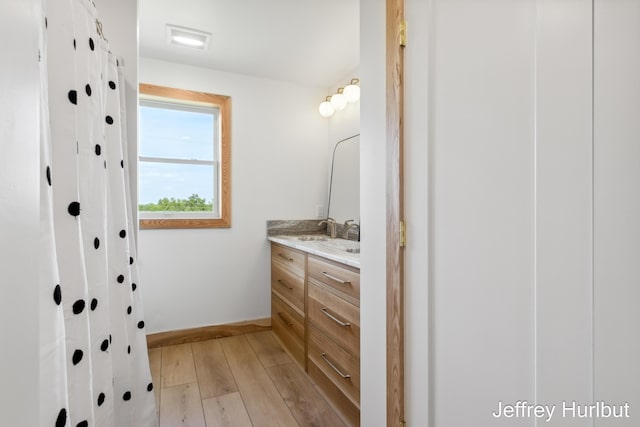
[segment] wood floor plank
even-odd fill
[[[273,366],[291,363],[293,361],[276,340],[271,331],[265,331],[246,335],[249,343],[265,368]]]
[[[202,401],[206,423],[210,427],[253,427],[239,391],[234,393],[228,394],[208,399]]]
[[[161,389],[161,397],[162,405],[160,411],[160,427],[176,427],[180,426],[189,427],[206,427],[202,405],[197,383],[191,383]]]
[[[150,369],[152,377],[152,381],[154,386],[154,392],[156,403],[156,408],[158,412],[161,405],[160,396],[161,384],[162,352],[162,348],[155,348],[148,351],[149,357]]]
[[[192,344],[193,354],[200,390],[201,398],[206,399],[237,392],[238,389],[228,364],[226,358],[219,340],[213,340],[203,341]]]
[[[341,420],[317,390],[307,375],[303,372],[299,366],[293,363],[290,364],[273,366],[266,369],[272,380],[286,403],[297,420],[300,426],[331,427],[344,426]]]
[[[274,384],[251,347],[245,335],[221,339],[221,343],[226,357],[237,384],[254,427],[267,427],[283,426],[299,427],[295,419],[280,395]]]
[[[197,379],[192,351],[191,343],[162,347],[162,388],[191,383],[197,383]]]

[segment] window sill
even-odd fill
[[[140,219],[139,222],[140,229],[182,229],[205,228],[231,228],[231,222],[229,218],[219,218],[215,219],[207,218],[200,218],[166,219],[158,218],[156,219]]]

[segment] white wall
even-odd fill
[[[3,1],[0,5],[0,13],[3,23],[0,27],[0,37],[4,40],[19,40],[19,43],[5,42],[3,50],[3,65],[0,74],[0,187],[0,288],[0,340],[2,347],[0,354],[0,376],[2,383],[0,394],[0,411],[3,425],[38,425],[39,420],[38,385],[39,380],[38,293],[39,274],[34,254],[39,254],[39,184],[42,173],[39,167],[39,79],[38,48],[39,29],[43,22],[38,1],[11,2]]]
[[[430,232],[429,227],[428,192],[424,190],[430,181],[428,164],[431,154],[427,141],[431,130],[429,126],[432,118],[423,100],[428,100],[431,77],[429,62],[432,58],[432,47],[427,36],[432,24],[430,21],[418,26],[411,19],[411,48],[405,49],[405,85],[405,157],[405,220],[409,236],[405,253],[405,318],[409,320],[405,324],[405,355],[405,414],[411,425],[427,425],[428,408],[430,403],[428,365],[429,360],[428,343],[430,332],[427,327],[432,309],[430,304],[428,283],[429,273],[429,244]],[[432,15],[429,2],[408,0],[405,12],[407,17],[426,17],[428,21]],[[416,72],[407,70],[421,70]]]
[[[561,404],[564,400],[590,403],[593,399],[592,313],[593,217],[592,77],[592,3],[582,1],[538,1],[536,49],[536,122],[535,159],[536,163],[535,214],[536,273],[534,280],[536,320],[534,334],[536,349],[535,381],[537,401]],[[591,426],[592,419],[567,419],[557,416],[546,426]]]
[[[149,333],[270,317],[269,245],[266,239],[266,221],[270,219],[301,219],[316,218],[316,205],[326,205],[327,189],[327,121],[317,113],[317,105],[325,96],[326,88],[317,88],[175,64],[142,58],[140,62],[140,82],[227,95],[232,97],[232,229],[170,230],[139,230],[140,277],[143,285],[147,329]]]
[[[632,419],[564,419],[557,412],[551,423],[539,420],[537,425],[578,426],[637,426],[640,401],[640,287],[640,190],[640,123],[637,119],[640,108],[640,4],[636,2],[590,0],[469,1],[407,0],[409,27],[406,79],[406,186],[408,230],[407,265],[407,418],[409,425],[452,426],[534,426],[534,418],[494,419],[491,415],[499,402],[527,401],[561,406],[563,399],[588,404],[600,399],[618,405],[630,402]],[[373,411],[385,401],[376,391],[363,392],[362,407]],[[374,372],[385,367],[376,359],[370,368],[363,363],[363,381],[374,388]],[[374,350],[375,338],[363,328],[363,353]],[[373,115],[362,103],[363,130]],[[376,175],[363,172],[363,184]],[[363,73],[372,62],[363,56]],[[363,40],[383,29],[361,35]],[[363,257],[363,273],[370,266]],[[374,212],[371,205],[362,215]]]
[[[635,426],[640,425],[640,262],[640,119],[640,2],[595,0],[594,91],[594,168],[593,172],[594,224],[594,306],[593,310],[594,342],[594,399],[616,402],[630,402],[633,418],[623,423],[612,423],[605,419],[594,424],[599,427],[618,425]]]
[[[429,166],[432,178],[429,185],[416,190],[430,194],[431,224],[430,247],[432,330],[431,338],[433,419],[436,426],[465,425],[532,425],[527,419],[495,421],[490,415],[500,401],[534,400],[534,307],[532,302],[534,274],[534,102],[535,56],[534,47],[535,5],[533,1],[508,2],[491,0],[480,2],[459,1],[435,3],[433,29],[435,40],[432,67],[434,80],[429,107],[432,115]],[[407,276],[407,287],[418,286],[422,278]],[[411,146],[418,141],[407,141]]]
[[[386,333],[386,238],[385,215],[386,175],[385,142],[386,138],[385,75],[385,0],[364,0],[360,2],[361,78],[360,124],[361,134],[360,150],[361,214],[361,311],[361,425],[369,427],[383,426],[386,422]]]

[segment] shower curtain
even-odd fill
[[[143,314],[137,276],[135,245],[128,179],[123,67],[110,51],[97,17],[94,3],[90,0],[44,0],[40,47],[41,81],[41,242],[40,297],[40,426],[91,426],[144,427],[157,425],[156,409],[147,353]]]

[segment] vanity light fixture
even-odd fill
[[[198,30],[167,24],[166,27],[167,39],[167,43],[171,45],[191,48],[203,51],[207,49],[211,38],[211,34]]]
[[[333,115],[335,111],[335,110],[331,102],[331,97],[327,96],[325,100],[319,104],[319,110],[320,114],[324,117],[329,117]]]
[[[359,79],[353,78],[347,86],[343,89],[343,94],[348,103],[352,103],[357,102],[360,98],[360,94]]]
[[[331,96],[331,97],[330,101],[335,110],[338,111],[342,110],[346,107],[347,103],[347,101],[344,95],[343,94],[343,88],[338,88],[337,93]]]
[[[347,103],[353,103],[358,101],[360,97],[359,79],[355,78],[352,78],[349,84],[345,88],[340,87],[334,95],[325,97],[327,98],[319,104],[319,113],[324,117],[331,117],[335,111],[343,110],[346,107]]]

